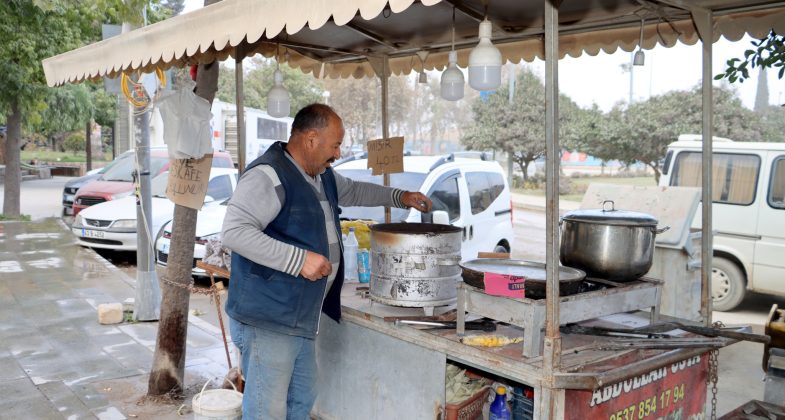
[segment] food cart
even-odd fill
[[[48,83],[53,86],[135,70],[147,71],[234,58],[238,76],[242,76],[242,58],[261,53],[319,77],[380,77],[383,135],[387,139],[387,82],[389,75],[444,68],[453,44],[461,67],[467,67],[469,50],[477,44],[477,24],[487,16],[493,23],[493,41],[506,61],[545,59],[547,180],[546,299],[534,303],[502,300],[461,284],[458,316],[474,313],[507,322],[501,332],[525,331],[524,343],[491,350],[462,345],[456,330],[426,331],[385,321],[384,317],[412,315],[374,303],[349,284],[344,289],[344,323],[325,323],[319,336],[319,362],[331,371],[321,376],[315,415],[326,418],[440,418],[444,410],[444,366],[452,361],[533,389],[533,418],[600,418],[617,419],[702,416],[712,348],[732,343],[732,339],[696,348],[683,339],[679,348],[658,349],[646,348],[606,349],[577,335],[560,333],[562,323],[584,321],[589,315],[606,317],[586,325],[597,327],[645,325],[658,316],[660,286],[657,279],[645,279],[628,286],[593,291],[578,297],[560,297],[558,279],[559,140],[558,135],[558,57],[632,48],[716,39],[721,35],[736,40],[746,33],[760,38],[773,29],[785,34],[785,5],[772,0],[617,0],[597,1],[507,0],[477,1],[403,0],[329,1],[225,0],[220,3],[43,61]],[[701,316],[704,327],[711,324],[710,262],[712,253],[711,206],[702,207],[701,282]],[[703,42],[703,140],[712,139],[711,82],[711,42]],[[711,201],[711,161],[704,158],[702,201]],[[711,156],[712,141],[703,141],[703,156]],[[238,77],[238,107],[242,106],[242,77]],[[625,312],[648,308],[645,317]],[[450,43],[451,27],[457,35]]]

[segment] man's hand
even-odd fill
[[[432,201],[425,195],[419,192],[404,192],[401,197],[401,202],[409,208],[413,208],[422,212],[430,212],[432,208]]]
[[[310,251],[306,251],[306,258],[300,273],[303,277],[311,281],[316,281],[329,275],[332,270],[332,266],[327,258],[319,254]]]

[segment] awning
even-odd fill
[[[541,0],[323,0],[225,0],[210,6],[44,60],[43,64],[48,84],[54,86],[107,76],[116,77],[122,71],[164,69],[171,67],[261,54],[268,57],[278,54],[280,60],[318,77],[361,77],[374,75],[367,57],[389,56],[393,74],[407,74],[412,71],[443,69],[447,63],[454,9],[458,65],[466,67],[469,51],[477,42],[478,23],[486,14],[483,3],[488,3],[487,15],[494,24],[494,42],[500,49],[505,59],[514,62],[543,58],[543,4]],[[785,34],[785,2],[758,0],[582,0],[563,2],[560,8],[560,54],[575,56],[621,50],[632,51],[639,43],[641,17],[645,22],[642,48],[651,49],[657,44],[671,46],[678,42],[693,45],[699,40],[687,7],[709,8],[715,12],[715,40],[721,36],[736,41],[746,34],[760,38],[772,29]]]

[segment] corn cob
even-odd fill
[[[509,338],[511,337],[492,335],[475,335],[473,336],[467,336],[461,339],[461,343],[473,346],[488,347],[499,347],[522,342],[524,338],[520,337]]]

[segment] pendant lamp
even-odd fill
[[[471,51],[469,59],[469,85],[473,88],[481,91],[492,90],[498,88],[501,82],[501,75],[502,57],[500,52],[491,42],[492,24],[487,18],[480,23],[479,30],[479,44]]]
[[[440,94],[443,99],[451,101],[456,101],[464,98],[464,87],[465,81],[463,73],[457,66],[457,53],[454,49],[455,35],[455,9],[453,9],[452,44],[448,59],[448,66],[442,74],[440,84]]]
[[[645,23],[645,19],[641,17],[640,39],[638,49],[634,54],[633,63],[634,66],[643,66],[645,62],[645,55],[642,49],[643,37],[643,31]]]
[[[276,69],[274,73],[274,84],[267,95],[267,112],[270,116],[279,118],[289,116],[290,112],[290,101],[289,94],[285,87],[282,85],[283,79],[283,75],[279,68],[279,63],[276,55]]]

